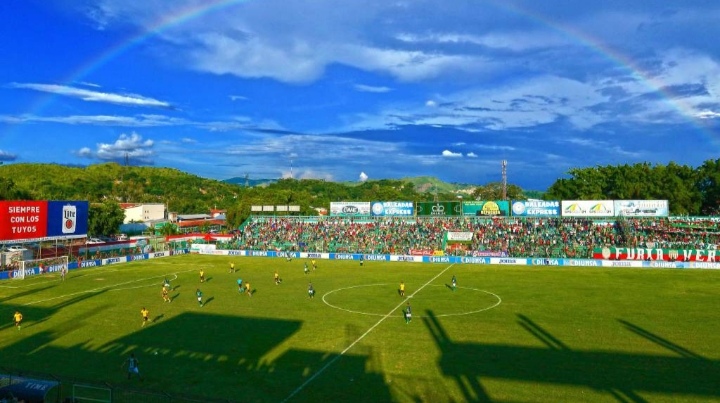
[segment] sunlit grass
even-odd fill
[[[306,401],[490,402],[628,401],[695,402],[720,400],[717,377],[720,372],[720,271],[554,268],[373,262],[321,261],[318,270],[303,274],[303,260],[187,255],[72,271],[64,283],[57,277],[38,277],[0,283],[0,316],[8,319],[0,328],[0,349],[3,367],[129,387],[255,402]],[[137,354],[145,381],[128,380],[121,364],[129,352]],[[172,281],[171,304],[161,301],[161,284],[165,276]],[[15,330],[10,318],[17,308],[26,316],[22,331]],[[253,297],[238,293],[236,278],[251,282]],[[407,325],[400,314],[410,301],[415,318]],[[149,308],[152,322],[142,328],[140,308]],[[199,306],[193,294],[198,287],[203,291],[205,306]],[[448,285],[453,274],[458,276],[458,289],[453,292]],[[400,280],[406,282],[406,299],[397,294]],[[307,298],[308,282],[318,290],[314,299]],[[205,268],[207,281],[199,283],[198,269]],[[278,270],[283,284],[273,284],[273,271]],[[234,261],[238,273],[228,273],[229,261]]]

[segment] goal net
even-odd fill
[[[67,272],[69,260],[68,256],[59,256],[57,257],[27,260],[20,261],[20,267],[16,274],[12,277],[18,279],[24,279],[27,274],[33,275],[37,274],[41,275],[49,273],[53,273],[60,274],[64,272]]]

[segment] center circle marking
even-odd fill
[[[327,305],[332,308],[347,312],[352,313],[370,316],[391,317],[403,317],[399,314],[392,314],[390,315],[366,312],[349,309],[334,305],[327,301],[326,297],[334,293],[345,290],[366,287],[387,286],[390,284],[385,283],[381,284],[377,284],[357,285],[348,287],[344,287],[329,291],[322,296],[322,301]],[[462,287],[458,286],[457,289],[462,290],[469,290],[487,294],[495,298],[496,302],[492,305],[478,309],[458,313],[454,313],[433,315],[435,317],[442,317],[461,316],[473,314],[489,310],[499,306],[502,302],[501,296],[488,291],[470,287]],[[429,287],[447,287],[444,285],[429,285]],[[415,315],[413,316],[417,318],[422,318],[427,316]],[[413,296],[408,296],[403,300],[409,300]]]

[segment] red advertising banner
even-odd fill
[[[15,243],[36,240],[80,238],[86,236],[88,223],[89,205],[87,201],[44,201],[0,201],[0,243]]]
[[[419,256],[432,256],[434,252],[432,249],[410,249],[409,252],[410,255]]]
[[[0,214],[0,240],[14,240],[38,238],[42,238],[46,236],[47,230],[47,220],[48,214],[47,201],[4,201],[0,206],[1,209]]]

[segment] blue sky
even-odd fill
[[[672,161],[695,167],[718,156],[720,104],[720,4],[716,1],[617,1],[587,2],[572,0],[523,1],[357,0],[251,0],[237,1],[181,0],[7,0],[0,2],[0,158],[5,164],[35,162],[83,165],[109,161],[174,168],[211,179],[289,177],[349,181],[428,175],[450,182],[482,184],[501,180],[501,160],[508,160],[508,181],[526,189],[543,190],[572,168],[644,162],[666,164]]]

